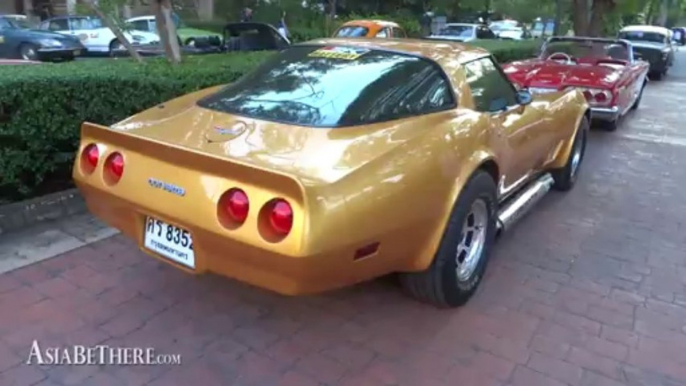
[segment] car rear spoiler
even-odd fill
[[[114,130],[108,127],[88,122],[84,122],[81,127],[81,141],[98,142],[107,144],[112,147],[131,151],[167,162],[173,162],[180,165],[220,177],[224,176],[250,184],[279,192],[299,200],[303,206],[306,206],[304,185],[296,177],[283,173],[253,165],[246,164],[231,158],[226,158],[145,137],[132,134],[124,130]]]

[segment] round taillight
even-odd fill
[[[589,91],[587,90],[583,92],[583,93],[586,99],[589,101],[593,100],[593,94]]]
[[[118,181],[124,173],[124,157],[119,153],[114,152],[110,155],[105,162],[105,167],[109,172],[109,177],[106,179],[113,183]]]
[[[282,199],[277,199],[273,204],[269,218],[271,226],[276,233],[280,235],[287,235],[291,230],[293,223],[293,212],[289,203]]]
[[[89,144],[84,150],[83,154],[85,159],[90,166],[94,168],[96,167],[99,161],[99,150],[96,144]]]
[[[595,94],[595,100],[602,103],[607,101],[607,95],[603,92],[597,92],[599,93]]]
[[[242,190],[237,188],[233,188],[226,193],[225,205],[224,205],[226,213],[229,217],[232,220],[239,223],[243,223],[247,218],[249,211],[249,200],[247,194]]]

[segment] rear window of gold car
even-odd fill
[[[455,100],[450,83],[442,70],[436,63],[424,58],[395,52],[339,46],[294,46],[276,55],[265,63],[236,82],[199,101],[198,105],[209,109],[252,118],[294,125],[318,127],[341,127],[375,123],[444,110],[455,106]]]

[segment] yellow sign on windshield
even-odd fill
[[[341,47],[327,46],[312,52],[307,56],[311,57],[328,58],[334,59],[351,60],[355,60],[370,51],[368,49],[364,49],[347,47]]]

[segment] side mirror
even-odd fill
[[[531,103],[533,98],[532,99],[532,95],[529,90],[523,89],[517,91],[516,99],[519,104],[522,105],[527,105]]]

